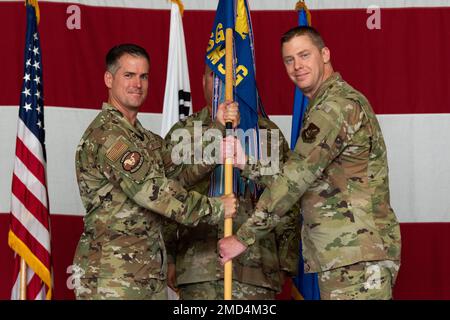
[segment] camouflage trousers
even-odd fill
[[[380,300],[387,300],[392,299],[392,291],[398,272],[400,265],[400,261],[394,261],[387,260],[383,261],[378,261],[362,262],[318,273],[321,300],[367,300],[371,299]]]
[[[180,298],[183,300],[223,300],[224,296],[224,285],[223,280],[219,280],[215,281],[209,281],[198,283],[180,285]],[[232,298],[236,300],[274,300],[276,292],[273,290],[266,288],[243,283],[233,280],[232,287]]]
[[[165,280],[149,279],[131,281],[127,279],[91,278],[80,278],[80,285],[75,286],[75,295],[77,300],[167,300],[167,286]]]

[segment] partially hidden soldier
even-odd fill
[[[387,153],[382,133],[376,117],[367,99],[342,79],[339,73],[334,73],[330,59],[330,52],[319,33],[311,27],[297,27],[284,34],[281,40],[283,61],[288,75],[310,100],[303,122],[302,130],[293,153],[260,198],[253,216],[244,223],[234,236],[222,239],[219,244],[223,263],[254,245],[256,239],[270,232],[299,199],[303,216],[302,239],[305,272],[318,272],[321,299],[392,299],[392,291],[400,265],[400,254],[401,244],[399,223],[390,204]],[[248,176],[258,180],[258,165],[241,167]]]
[[[81,198],[86,211],[84,219],[84,229],[77,247],[74,259],[75,294],[77,299],[167,299],[166,275],[167,271],[167,257],[161,229],[164,219],[171,219],[184,225],[197,225],[200,221],[214,225],[223,221],[224,216],[233,217],[236,210],[236,201],[233,195],[219,198],[209,198],[194,191],[184,190],[183,184],[193,183],[203,175],[208,166],[186,167],[177,177],[178,181],[167,179],[166,173],[178,170],[171,161],[171,150],[159,136],[144,128],[136,118],[139,108],[146,99],[148,89],[149,57],[144,48],[131,44],[124,44],[113,47],[107,54],[104,79],[109,95],[108,103],[104,103],[101,111],[85,131],[76,150],[76,171]]]
[[[181,299],[188,300],[200,299],[205,300],[222,300],[224,296],[223,287],[223,267],[219,262],[217,246],[217,240],[223,237],[223,223],[216,226],[200,222],[196,227],[192,228],[176,224],[169,224],[165,230],[165,239],[168,253],[169,265],[168,283],[174,290],[178,290]],[[255,244],[244,254],[233,261],[233,299],[244,300],[252,300],[275,299],[276,293],[281,291],[284,280],[295,275],[297,270],[299,249],[298,209],[291,211],[281,219],[273,231],[257,239]],[[169,145],[172,140],[172,134],[178,130],[187,130],[192,133],[196,124],[201,124],[202,132],[208,130],[214,123],[211,116],[211,109],[213,85],[213,74],[210,68],[206,66],[203,78],[203,87],[205,99],[207,106],[174,125],[166,137],[166,141]],[[281,161],[289,155],[290,150],[281,132],[275,124],[265,117],[260,116],[257,123],[261,132],[267,128],[269,136],[267,140],[269,145],[261,147],[271,150],[270,142],[272,141],[270,134],[276,132],[279,138],[276,142],[276,156],[280,155]],[[246,182],[245,192],[239,196],[239,202],[237,215],[233,221],[233,229],[237,230],[251,215],[257,200]],[[190,190],[194,190],[202,194],[207,195],[210,189],[211,173],[193,186],[185,186]],[[264,181],[260,179],[262,187]]]

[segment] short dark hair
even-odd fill
[[[138,45],[132,44],[120,44],[111,48],[108,52],[105,59],[106,65],[106,69],[113,74],[116,72],[118,67],[117,63],[120,58],[125,54],[129,54],[136,57],[144,57],[150,64],[150,59],[148,54],[146,50]]]
[[[285,43],[289,41],[293,38],[297,36],[307,35],[312,41],[315,46],[320,50],[324,48],[325,46],[324,40],[318,31],[312,27],[308,26],[297,26],[293,28],[284,33],[281,38],[281,47]]]

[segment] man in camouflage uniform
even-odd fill
[[[168,253],[169,263],[168,284],[175,290],[179,289],[181,299],[188,300],[198,299],[209,300],[222,300],[224,295],[223,288],[223,268],[218,261],[217,240],[223,237],[223,224],[213,226],[200,222],[197,227],[191,228],[178,225],[166,229],[165,240]],[[298,209],[284,216],[273,231],[256,240],[256,244],[233,262],[233,299],[245,299],[252,300],[275,299],[275,294],[280,291],[285,278],[295,276],[297,269],[299,244],[298,217]],[[213,82],[213,74],[210,68],[206,66],[203,78],[203,88],[206,101],[208,105],[198,112],[175,124],[165,138],[170,143],[172,133],[179,129],[184,129],[193,132],[195,120],[202,124],[203,132],[212,126],[211,109]],[[256,201],[247,184],[245,193],[239,197],[238,212],[233,224],[235,230],[252,215]],[[266,118],[260,116],[258,123],[260,131],[264,129],[278,131],[280,137],[277,141],[277,157],[279,153],[282,159],[288,156],[290,150],[280,131],[275,124]],[[208,175],[200,182],[190,188],[202,194],[208,195],[210,187],[210,176]],[[272,141],[271,137],[267,137],[268,144]],[[262,148],[271,149],[270,144]]]
[[[288,75],[310,100],[304,119],[303,126],[294,151],[268,189],[264,191],[256,207],[254,215],[244,223],[234,236],[222,239],[219,244],[223,263],[252,246],[256,239],[268,233],[278,222],[289,208],[300,199],[303,217],[302,237],[305,272],[319,272],[319,283],[322,299],[391,299],[393,287],[400,264],[400,233],[399,224],[390,205],[386,148],[377,119],[367,99],[343,80],[339,74],[334,72],[330,62],[330,51],[325,46],[319,33],[311,27],[296,27],[282,36],[282,56]],[[243,171],[255,179],[258,174],[257,167],[246,166]]]
[[[176,175],[179,182],[167,179],[167,175],[177,171],[170,159],[170,151],[160,137],[142,127],[136,116],[147,95],[148,86],[149,58],[147,52],[141,47],[126,44],[113,47],[106,56],[107,69],[104,78],[109,94],[108,103],[104,103],[102,110],[85,131],[76,152],[76,169],[81,198],[85,207],[84,228],[74,258],[75,295],[79,299],[167,299],[166,281],[167,259],[161,230],[164,219],[171,219],[183,224],[196,225],[201,220],[206,223],[215,224],[222,222],[224,216],[233,216],[235,209],[235,197],[209,198],[193,191],[188,192],[180,185],[192,183],[203,175],[202,166],[192,167]]]

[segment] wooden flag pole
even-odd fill
[[[27,281],[27,275],[26,277],[27,271],[27,266],[25,261],[22,257],[20,260],[20,300],[25,300],[27,299],[26,295]]]
[[[226,55],[225,57],[226,61],[225,65],[226,69],[225,95],[226,100],[233,100],[233,30],[230,28],[226,28]],[[232,300],[232,260],[226,262],[224,266],[224,300]],[[225,186],[225,194],[231,194],[233,191],[233,159],[227,158],[225,162],[224,174]],[[232,224],[232,218],[227,218],[224,222],[224,238],[233,235]],[[227,129],[232,129],[232,123],[227,121],[226,126]],[[227,130],[228,133],[231,130]]]

